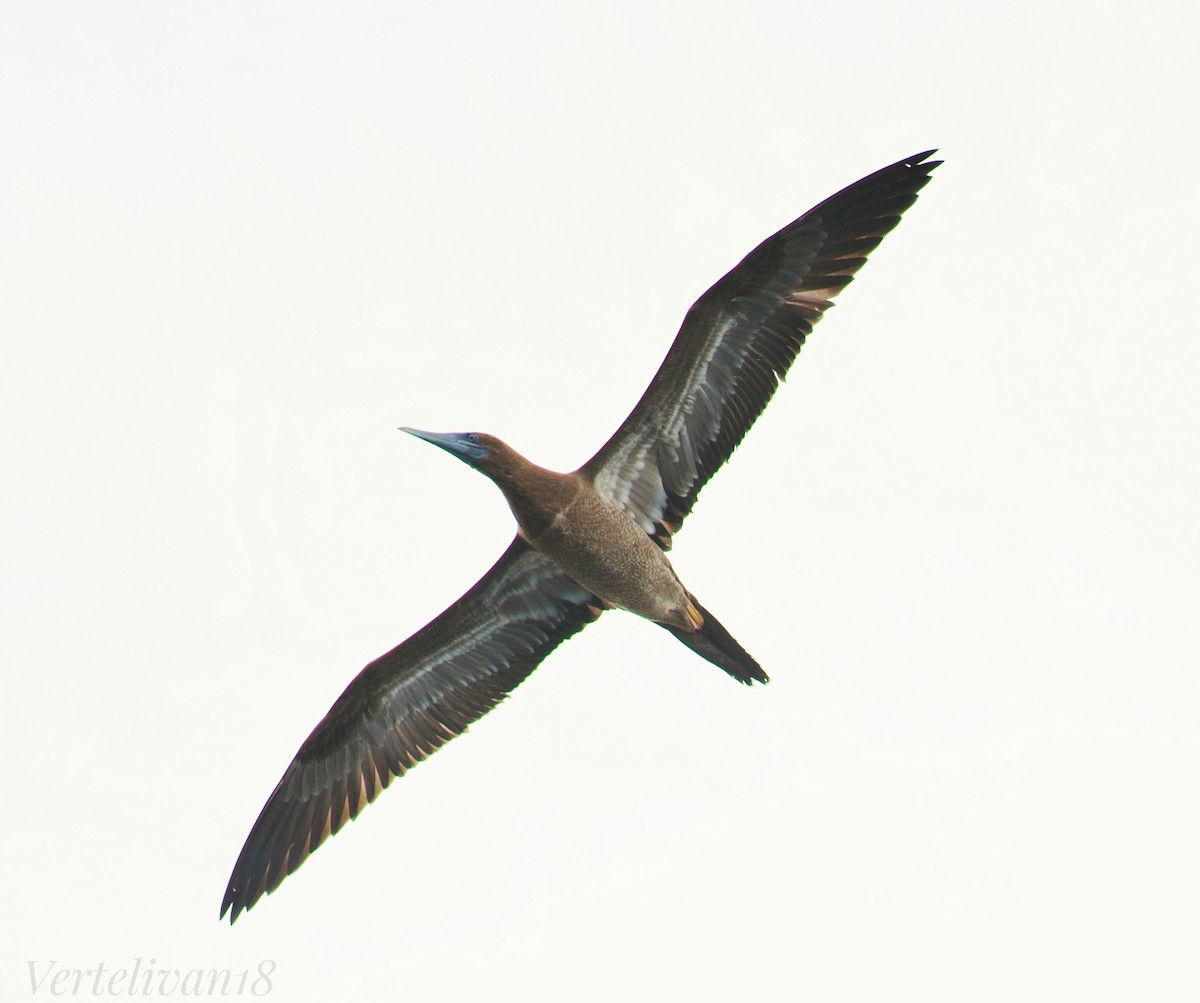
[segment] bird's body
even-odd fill
[[[654,544],[627,514],[603,500],[582,477],[574,476],[579,489],[570,503],[538,536],[523,534],[536,549],[559,565],[571,578],[603,600],[607,606],[628,611],[653,621],[682,627],[695,626],[694,618],[688,615],[690,604],[687,593],[664,552]]]
[[[516,483],[512,477],[492,475],[488,468],[480,468],[495,480],[510,504],[522,538],[610,607],[623,609],[651,620],[686,628],[697,626],[694,616],[689,617],[690,601],[666,555],[624,511],[601,497],[587,476],[579,471],[562,474],[536,467],[505,444],[492,438],[493,449],[515,468],[526,472]]]
[[[557,473],[533,464],[500,439],[483,433],[446,434],[404,429],[462,458],[495,482],[505,496],[518,524],[518,537],[594,596],[597,613],[606,608],[622,609],[658,623],[743,682],[768,680],[764,671],[695,600],[681,582],[665,552],[666,547],[647,534],[626,509],[603,497],[586,468],[569,473]],[[723,649],[718,659],[699,644],[707,633],[707,645]]]
[[[477,432],[474,439],[487,450],[485,457],[472,464],[499,486],[517,522],[519,537],[553,562],[601,601],[601,608],[620,608],[652,620],[686,626],[687,595],[665,554],[623,510],[602,498],[583,472],[560,473],[537,466],[500,439]],[[454,453],[457,436],[406,430]]]
[[[226,891],[221,915],[232,909],[231,921],[271,890],[391,782],[504,699],[553,648],[610,608],[626,610],[663,626],[684,644],[743,683],[768,681],[761,667],[680,581],[666,554],[706,481],[724,463],[766,405],[815,323],[924,186],[935,166],[930,151],[898,162],[844,189],[763,242],[694,304],[655,378],[619,430],[585,465],[569,474],[545,470],[489,434],[410,432],[447,450],[497,483],[519,524],[516,537],[487,575],[436,619],[359,673],[302,745],[260,814],[240,854]]]

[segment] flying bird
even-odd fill
[[[767,404],[817,321],[917,197],[937,165],[932,150],[899,161],[848,186],[765,240],[695,302],[650,386],[610,440],[578,470],[559,474],[536,465],[492,435],[404,430],[445,450],[490,478],[502,491],[518,523],[516,536],[495,565],[462,597],[410,638],[363,668],[305,740],[263,808],[237,859],[222,902],[221,919],[232,909],[231,923],[300,866],[315,849],[389,785],[506,698],[554,648],[609,609],[624,609],[660,625],[702,657],[745,685],[769,680],[760,666],[679,579],[666,554],[704,485],[730,455]]]

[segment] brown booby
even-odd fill
[[[305,741],[260,813],[234,866],[220,912],[232,911],[231,922],[279,884],[390,783],[505,699],[555,647],[610,608],[625,609],[663,626],[687,646],[744,684],[769,679],[760,666],[680,581],[665,553],[704,485],[729,456],[769,401],[815,324],[930,179],[932,149],[889,166],[838,192],[763,242],[695,302],[649,388],[611,439],[574,473],[554,473],[527,460],[500,440],[482,433],[443,434],[404,429],[442,448],[491,478],[505,495],[519,526],[515,538],[494,566],[461,598],[417,633],[361,670]]]

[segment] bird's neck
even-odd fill
[[[532,540],[538,538],[571,503],[585,486],[577,473],[560,473],[538,466],[514,451],[510,450],[494,468],[483,471],[494,481],[504,494],[524,536]]]

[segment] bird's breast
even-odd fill
[[[526,534],[531,544],[554,561],[577,582],[610,605],[621,608],[658,622],[679,623],[689,605],[689,598],[665,554],[627,514],[606,502],[588,488],[580,491],[536,536]]]

